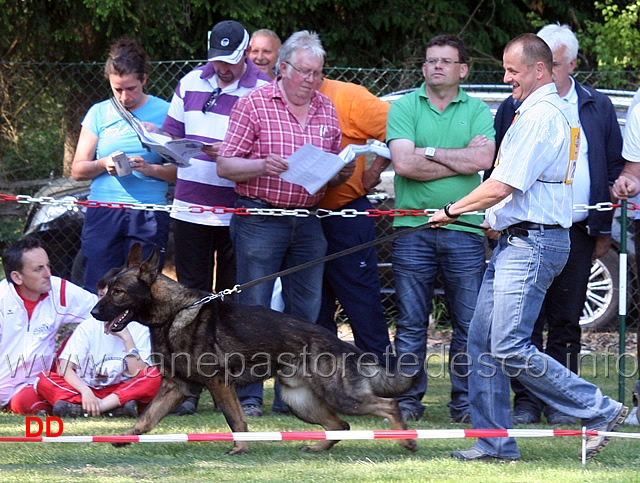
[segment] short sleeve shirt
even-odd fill
[[[397,139],[407,139],[413,141],[415,146],[456,149],[464,148],[476,135],[484,135],[491,140],[496,139],[492,116],[489,108],[483,101],[469,96],[461,89],[455,99],[441,112],[430,102],[423,83],[419,89],[404,96],[392,104],[388,114],[387,129],[387,142]],[[395,175],[395,208],[411,210],[440,209],[448,202],[462,198],[478,186],[482,182],[479,174],[453,176],[431,181],[419,181]],[[418,226],[427,222],[426,217],[405,216],[394,218],[394,227]],[[478,225],[483,221],[481,215],[463,215],[459,220]],[[478,233],[480,231],[454,225],[450,225],[445,228]]]
[[[327,97],[317,92],[311,99],[305,126],[301,125],[288,108],[277,81],[254,90],[246,96],[238,100],[231,112],[229,128],[217,155],[225,157],[238,157],[252,159],[261,159],[270,154],[276,154],[286,159],[307,142],[327,152],[335,154],[340,152],[341,133],[335,108]],[[280,208],[307,208],[317,204],[324,195],[326,188],[319,190],[315,195],[311,195],[301,186],[286,182],[278,176],[263,176],[243,182],[236,182],[236,191],[239,195],[262,200]]]
[[[515,120],[505,134],[491,178],[513,187],[515,191],[500,202],[487,210],[486,219],[494,230],[502,230],[511,225],[524,221],[542,224],[558,224],[566,228],[571,227],[573,206],[572,185],[578,146],[572,135],[581,131],[577,115],[568,104],[558,96],[555,84],[549,83],[537,89],[517,108]]]
[[[96,152],[97,159],[108,156],[115,151],[120,150],[128,156],[141,155],[149,164],[162,164],[163,160],[158,154],[143,147],[134,130],[115,109],[110,101],[106,100],[92,106],[87,113],[82,123],[83,127],[89,130],[98,137],[98,142]],[[94,179],[91,184],[90,200],[109,202],[143,203],[166,204],[167,182],[153,177],[144,176],[141,172],[135,170],[129,175],[124,177],[112,176],[105,172]],[[139,120],[152,123],[158,127],[162,126],[169,107],[169,103],[159,98],[149,95],[147,101],[144,105],[132,112]]]
[[[118,383],[130,380],[131,376],[125,373],[126,365],[124,360],[127,353],[123,341],[115,335],[104,333],[104,323],[93,318],[89,318],[81,323],[72,333],[59,358],[69,361],[77,366],[76,374],[89,386],[97,389]],[[148,328],[136,322],[130,322],[127,327],[142,360],[150,364],[151,348],[149,330]]]
[[[387,115],[391,104],[381,100],[369,92],[365,87],[351,83],[325,79],[322,84],[320,92],[330,98],[336,108],[342,134],[342,149],[350,144],[366,144],[367,140],[372,139],[385,140]],[[357,198],[364,196],[367,192],[363,184],[362,177],[366,167],[366,156],[361,156],[356,159],[356,167],[353,175],[344,183],[336,187],[328,188],[325,196],[319,204],[320,208],[336,210]]]

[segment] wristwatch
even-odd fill
[[[434,157],[436,152],[436,148],[434,147],[426,147],[424,153],[424,157],[428,158],[432,158]]]
[[[449,208],[456,202],[454,201],[450,201],[445,205],[443,209],[445,213],[446,216],[450,218],[455,219],[459,218],[460,214],[456,214],[456,215],[450,213]]]

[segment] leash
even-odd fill
[[[256,285],[306,269],[321,263],[327,262],[370,247],[390,241],[401,236],[413,233],[427,228],[431,228],[435,223],[429,222],[425,224],[397,231],[387,236],[364,243],[305,263],[300,265],[265,276],[243,284],[236,285],[231,289],[226,289],[220,292],[210,294],[194,303],[186,308],[190,309],[209,302],[218,298],[222,298],[252,287]],[[487,228],[472,224],[456,220],[452,224],[486,231]]]

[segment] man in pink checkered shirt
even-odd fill
[[[231,112],[229,128],[218,154],[217,167],[219,176],[235,181],[238,197],[236,207],[259,208],[313,208],[324,195],[324,187],[312,196],[301,186],[284,181],[278,175],[288,169],[287,158],[307,142],[335,155],[340,151],[341,133],[335,108],[329,99],[317,91],[323,78],[324,50],[316,33],[301,31],[293,34],[281,47],[278,65],[281,73],[272,83],[256,89],[238,101]],[[316,217],[268,216],[241,216],[233,215],[230,228],[236,254],[237,282],[241,284],[325,256],[326,243],[320,223]],[[323,265],[317,265],[284,277],[282,281],[282,293],[286,312],[315,323],[318,315],[321,301]],[[238,390],[245,414],[252,416],[262,416],[262,383],[256,383]],[[269,306],[273,288],[273,282],[260,284],[239,293],[239,301],[244,304]],[[353,172],[354,166],[352,162],[331,180],[329,185],[334,186],[346,181]],[[273,412],[288,412],[288,408],[280,399],[277,387]]]

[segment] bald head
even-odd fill
[[[522,102],[537,89],[552,82],[552,52],[543,40],[532,34],[524,34],[511,41],[505,48],[503,56],[503,64],[505,72],[504,82],[512,85],[512,97],[517,101]]]
[[[508,52],[515,54],[519,52],[523,64],[530,66],[541,62],[551,76],[553,65],[553,55],[551,50],[545,41],[536,35],[531,33],[525,33],[511,40],[506,46],[504,50],[505,55]]]

